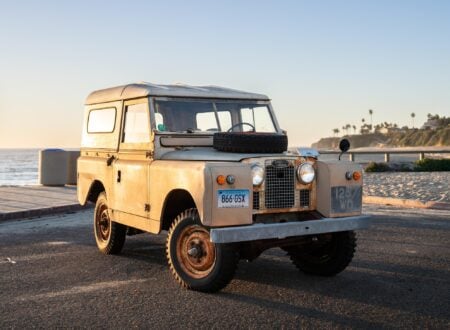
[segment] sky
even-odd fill
[[[165,84],[216,85],[270,95],[280,126],[287,131],[290,146],[307,146],[321,138],[334,135],[332,130],[348,124],[360,126],[363,118],[370,123],[369,109],[373,110],[373,123],[388,122],[412,126],[411,113],[415,113],[415,126],[422,125],[428,113],[450,116],[450,1],[445,0],[287,1],[49,1],[0,1],[0,148],[39,148],[50,147],[79,148],[85,98],[93,90],[142,81]]]

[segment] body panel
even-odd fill
[[[350,180],[346,179],[346,172],[362,171],[361,165],[345,161],[329,161],[327,162],[317,161],[317,211],[326,217],[343,217],[361,214],[362,200],[362,187],[363,181],[362,177],[358,180]],[[341,200],[344,204],[341,210],[339,210],[339,203],[336,199]],[[336,193],[340,196],[335,196]]]

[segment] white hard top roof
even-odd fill
[[[178,84],[172,85],[160,85],[144,82],[138,83],[124,85],[95,91],[88,95],[85,103],[88,105],[112,101],[123,100],[149,96],[179,97],[200,98],[238,99],[253,100],[269,100],[268,96],[261,94],[251,93],[243,91],[227,88],[215,86],[191,86]]]

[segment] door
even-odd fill
[[[114,172],[114,189],[113,208],[119,211],[148,218],[150,209],[149,204],[149,166],[152,160],[151,156],[153,148],[151,141],[148,99],[140,99],[124,102],[122,127],[119,148],[119,152],[113,166]]]

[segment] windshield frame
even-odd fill
[[[215,131],[208,132],[208,131],[179,132],[173,131],[161,131],[157,129],[156,122],[155,113],[157,113],[156,108],[156,102],[159,101],[200,102],[211,103],[215,116],[217,126],[220,133],[221,129],[221,121],[219,120],[219,116],[216,103],[239,103],[254,104],[258,106],[266,106],[275,131],[268,134],[283,134],[282,130],[281,130],[273,110],[270,100],[237,99],[206,98],[173,97],[165,97],[155,96],[153,97],[149,97],[150,111],[151,128],[154,134],[165,135],[182,135],[195,136],[193,135],[202,136],[210,136],[214,135]]]

